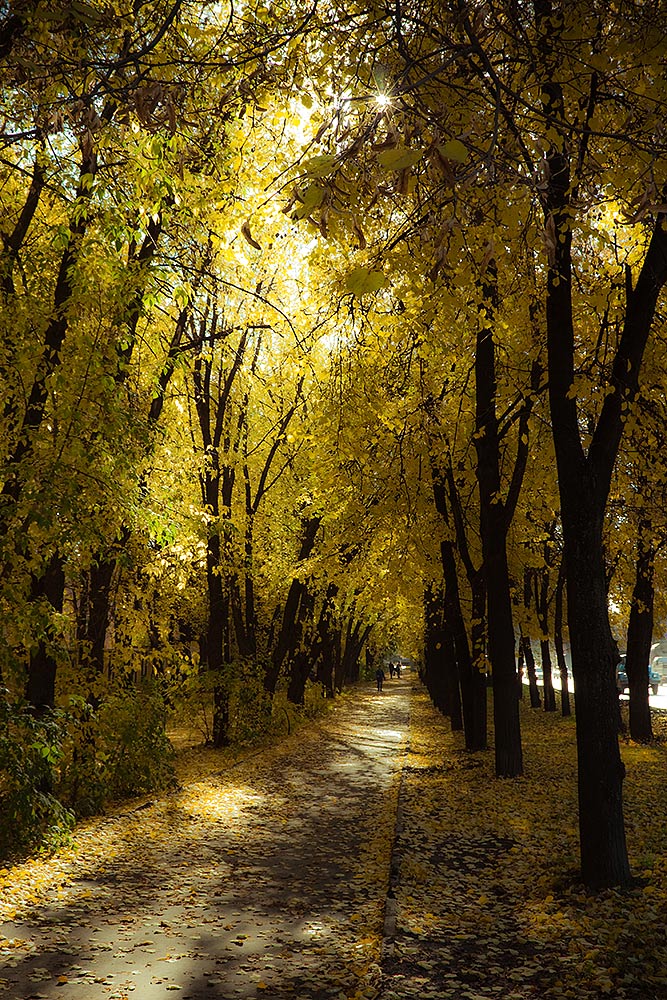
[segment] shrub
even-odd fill
[[[166,713],[164,698],[150,685],[138,689],[119,691],[107,699],[99,711],[100,744],[103,755],[102,771],[106,790],[109,798],[120,798],[166,788],[174,783],[173,759],[174,751],[165,731]]]
[[[174,752],[165,732],[165,704],[160,694],[151,684],[137,688],[118,687],[109,693],[96,710],[82,698],[71,698],[68,711],[69,733],[66,758],[60,785],[61,797],[80,815],[90,815],[100,810],[106,801],[163,789],[174,782],[173,762]]]
[[[12,702],[5,697],[0,697],[0,855],[4,858],[38,847],[48,850],[54,849],[67,840],[74,823],[74,814],[62,804],[54,793],[63,752],[65,718],[62,712],[54,709],[36,718],[24,702]]]

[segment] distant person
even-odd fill
[[[381,667],[378,667],[375,675],[377,687],[377,692],[382,692],[383,687],[383,683],[385,679],[385,674]]]
[[[389,671],[390,679],[392,679],[394,674],[394,663],[390,661],[389,666]]]
[[[397,678],[401,679],[400,678],[400,672],[401,666],[399,661],[395,665],[395,670]]]

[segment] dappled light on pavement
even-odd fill
[[[392,694],[379,700],[368,690],[344,699],[326,718],[299,731],[277,747],[255,755],[227,772],[212,775],[141,807],[82,825],[77,833],[78,851],[63,851],[55,859],[29,862],[1,875],[3,929],[0,996],[57,1000],[124,1000],[132,994],[150,1000],[175,992],[184,1000],[205,996],[321,999],[360,996],[378,980],[381,939],[402,752],[407,735],[409,687],[395,684]]]

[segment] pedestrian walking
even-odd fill
[[[385,679],[385,674],[381,667],[378,667],[375,675],[376,679],[377,689],[378,692],[382,692],[383,687],[383,683]]]

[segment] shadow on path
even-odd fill
[[[382,694],[361,687],[323,721],[297,733],[278,747],[236,767],[232,775],[209,778],[134,813],[99,820],[87,828],[76,856],[60,869],[63,878],[36,892],[36,901],[0,927],[0,994],[16,1000],[122,1000],[133,994],[147,1000],[176,994],[182,998],[283,997],[318,1000],[350,997],[379,970],[377,966],[394,826],[398,778],[408,731],[410,688],[408,679],[389,683]]]

